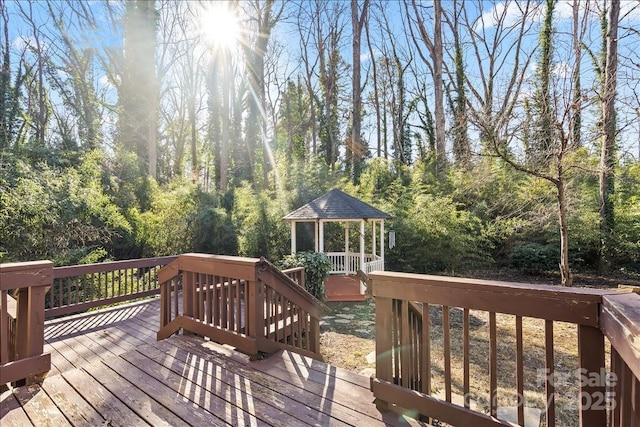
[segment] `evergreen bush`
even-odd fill
[[[331,263],[329,259],[324,253],[306,252],[300,252],[298,253],[289,255],[282,259],[278,266],[282,269],[301,267],[305,267],[305,282],[306,290],[322,302],[325,298],[324,280],[328,277],[331,269]]]

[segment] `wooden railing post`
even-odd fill
[[[376,337],[376,378],[389,382],[393,382],[392,374],[393,370],[392,345],[391,334],[393,318],[392,316],[393,308],[393,300],[389,298],[383,298],[379,297],[375,299]],[[382,410],[388,410],[388,404],[376,398],[376,406]]]
[[[577,380],[579,384],[580,427],[593,427],[606,425],[606,410],[607,404],[606,383],[609,374],[605,372],[605,359],[604,336],[598,328],[584,325],[578,325],[578,342],[579,374]]]
[[[15,330],[8,332],[16,334],[8,340],[1,340],[3,347],[9,342],[15,343],[15,360],[6,360],[7,349],[2,350],[2,364],[0,364],[1,383],[16,382],[20,384],[38,381],[50,368],[50,354],[43,354],[44,348],[45,295],[53,280],[53,264],[49,261],[35,261],[37,262],[13,263],[0,265],[0,291],[4,294],[2,299],[7,298],[5,293],[10,289],[16,289]],[[8,304],[3,300],[1,316],[7,317]]]

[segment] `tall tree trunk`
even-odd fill
[[[560,237],[561,253],[560,261],[561,284],[565,286],[572,286],[573,277],[569,263],[569,243],[567,216],[566,188],[563,176],[564,172],[562,170],[562,161],[558,161],[558,171],[559,177],[555,184],[556,184]]]
[[[437,170],[438,177],[444,177],[446,165],[445,126],[443,83],[443,56],[442,33],[442,9],[441,0],[434,0],[434,29],[433,48],[431,52],[433,63],[433,67],[435,115],[436,150]]]
[[[361,63],[360,59],[361,51],[361,37],[362,31],[367,14],[369,0],[365,0],[362,6],[362,12],[359,14],[358,5],[358,0],[351,0],[352,35],[352,53],[353,63],[352,86],[352,103],[353,109],[351,143],[351,177],[353,185],[358,183],[362,166],[361,164],[368,148],[364,146],[361,136],[361,119],[362,102],[361,97],[362,93],[361,86]]]
[[[230,117],[231,113],[230,108],[230,85],[232,84],[231,73],[231,60],[229,52],[224,52],[223,56],[222,91],[221,131],[220,167],[220,173],[219,190],[224,193],[228,188],[229,151],[230,145]]]
[[[377,157],[382,157],[381,125],[381,116],[379,96],[377,68],[377,61],[372,47],[369,26],[369,20],[365,18],[365,30],[372,70],[372,83],[374,92],[373,101],[376,118],[376,151]]]
[[[613,198],[615,191],[615,165],[616,123],[615,105],[617,86],[617,75],[618,55],[617,51],[618,35],[618,24],[620,8],[620,0],[611,0],[609,5],[608,18],[608,24],[606,36],[606,58],[604,82],[604,93],[602,107],[603,137],[602,141],[600,165],[600,184],[599,188],[600,200],[599,214],[600,218],[600,241],[598,271],[600,274],[606,271],[610,262],[610,253],[614,240],[615,228]]]

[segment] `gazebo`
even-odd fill
[[[385,244],[384,231],[384,219],[392,219],[392,216],[338,189],[334,189],[286,215],[283,220],[291,223],[291,253],[296,254],[296,227],[297,223],[314,223],[314,246],[315,252],[326,253],[332,264],[330,274],[335,275],[349,276],[354,275],[360,270],[367,273],[377,270],[384,271],[384,248]],[[325,252],[325,224],[330,222],[339,222],[344,224],[344,252]],[[350,247],[350,223],[359,223],[359,252],[353,252]],[[371,253],[365,253],[365,239],[368,227],[371,234]],[[359,290],[360,295],[364,295],[365,289],[364,284],[360,281]]]

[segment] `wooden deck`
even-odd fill
[[[48,321],[45,327],[46,351],[51,352],[52,368],[42,384],[5,391],[0,396],[0,426],[22,426],[107,425],[111,426],[168,425],[271,425],[275,426],[334,425],[425,425],[393,413],[381,413],[375,406],[367,377],[286,351],[281,351],[264,360],[254,362],[232,349],[191,336],[175,336],[163,341],[155,341],[159,323],[159,299]]]

